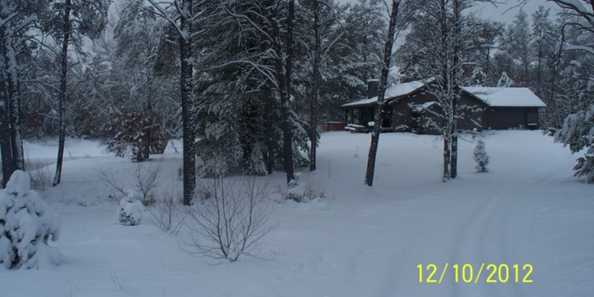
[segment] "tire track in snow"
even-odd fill
[[[454,257],[450,262],[462,265],[466,263],[472,264],[477,270],[482,261],[486,261],[484,253],[489,226],[494,216],[498,198],[494,195],[490,195],[486,201],[481,201],[475,209],[473,214],[467,222],[454,243],[457,244],[454,248]],[[471,284],[455,283],[453,279],[453,274],[450,274],[451,277],[449,283],[451,288],[450,292],[452,297],[466,296],[477,296],[476,291],[481,291],[488,294],[481,294],[478,296],[494,296],[492,293],[494,288],[490,287],[485,288],[479,280],[479,285]],[[472,194],[466,197],[472,198]],[[480,278],[484,280],[484,274]],[[499,293],[497,296],[501,296]]]

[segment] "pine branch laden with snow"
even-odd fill
[[[587,110],[581,111],[571,114],[564,120],[562,128],[555,134],[555,141],[569,147],[574,154],[585,149],[584,155],[578,158],[574,167],[574,175],[579,178],[583,178],[586,182],[590,183],[594,182],[594,104]]]
[[[574,176],[579,178],[583,178],[587,183],[594,183],[594,144],[587,148],[587,150],[584,154],[584,156],[578,158],[575,165],[573,169],[574,171]]]
[[[555,134],[555,141],[569,147],[572,152],[574,153],[578,152],[592,144],[594,140],[594,105],[591,105],[589,109],[581,111],[571,114],[566,117],[560,130]]]
[[[479,139],[474,149],[473,154],[473,158],[475,162],[475,166],[476,172],[481,173],[489,172],[488,171],[489,157],[486,151],[486,147],[484,141],[481,139]]]
[[[42,199],[37,192],[31,190],[31,183],[30,176],[23,171],[17,170],[12,175],[5,189],[0,192],[0,264],[8,269],[36,269],[60,264],[61,260],[60,252],[49,244],[58,239],[59,233],[57,218]]]

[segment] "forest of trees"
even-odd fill
[[[168,139],[183,138],[183,164],[184,202],[189,204],[194,194],[195,175],[240,174],[265,175],[279,169],[286,172],[288,184],[294,183],[296,166],[316,169],[316,148],[319,138],[318,123],[342,118],[340,104],[366,95],[368,79],[377,79],[393,65],[398,65],[400,82],[437,76],[439,83],[436,91],[450,107],[446,116],[452,119],[456,116],[456,85],[496,86],[504,81],[506,85],[529,87],[547,103],[543,126],[559,129],[568,115],[587,108],[594,103],[594,15],[588,10],[573,6],[573,2],[594,7],[592,0],[571,1],[554,0],[563,10],[558,14],[542,7],[530,15],[520,11],[510,25],[481,19],[466,10],[481,1],[453,0],[391,1],[359,0],[347,5],[334,0],[261,0],[239,1],[177,0],[168,1],[140,0],[30,0],[2,1],[0,5],[0,128],[4,184],[13,171],[25,166],[21,139],[51,136],[60,140],[54,184],[59,184],[65,136],[105,139],[110,149],[123,156],[130,150],[134,161],[144,161],[153,153],[162,152]],[[445,158],[453,163],[444,165],[444,178],[456,177],[457,128],[450,125],[443,129]],[[391,59],[385,59],[387,44],[396,31],[403,42],[387,52]],[[394,29],[388,32],[389,16],[398,5],[401,12],[395,16]]]

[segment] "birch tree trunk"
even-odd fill
[[[184,205],[191,205],[194,194],[196,181],[195,166],[195,141],[194,124],[192,112],[193,100],[192,92],[193,80],[193,65],[191,61],[192,53],[192,0],[183,0],[180,12],[180,35],[179,39],[180,47],[180,60],[181,65],[180,80],[181,102],[182,111],[183,149],[183,201]]]
[[[394,37],[396,30],[396,22],[399,11],[400,0],[392,0],[392,8],[389,23],[388,34],[385,45],[382,69],[378,93],[378,97],[374,120],[374,128],[372,134],[368,158],[365,183],[369,186],[373,185],[375,170],[375,166],[383,117],[382,116],[386,89],[394,41]]]
[[[318,117],[318,105],[320,93],[321,75],[320,76],[321,53],[321,44],[320,19],[321,9],[320,0],[314,0],[314,36],[315,40],[314,45],[313,78],[313,87],[310,105],[310,171],[316,171],[317,153],[317,147],[318,139],[317,135]]]
[[[53,186],[57,186],[61,181],[65,140],[65,124],[64,120],[65,112],[65,103],[67,95],[67,89],[68,53],[68,49],[71,31],[71,23],[70,19],[71,7],[71,0],[65,0],[64,7],[63,42],[62,46],[61,67],[61,71],[60,92],[58,100],[58,110],[59,132],[58,154],[57,155],[56,171],[54,177]]]
[[[458,135],[457,102],[460,98],[461,74],[462,61],[461,58],[462,50],[461,52],[462,41],[461,37],[462,33],[461,5],[460,0],[453,0],[454,20],[454,37],[453,39],[454,43],[453,62],[452,74],[453,86],[452,109],[452,118],[451,153],[450,176],[453,180],[457,177],[458,161]]]

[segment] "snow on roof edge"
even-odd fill
[[[388,99],[408,95],[412,93],[425,86],[427,83],[432,81],[434,79],[429,79],[425,80],[413,81],[407,83],[395,84],[389,87],[386,91],[385,98]],[[349,107],[362,106],[374,104],[378,99],[377,95],[374,97],[361,99],[347,103],[340,106],[342,107]]]
[[[469,93],[487,105],[493,107],[546,107],[546,104],[535,94],[529,88],[521,87],[462,87],[463,90]],[[431,79],[426,80],[413,81],[406,83],[393,85],[386,90],[386,99],[390,99],[407,95],[412,93],[425,86]],[[353,107],[371,105],[377,102],[378,96],[375,97],[362,99],[343,104],[341,107]]]
[[[490,107],[546,107],[546,104],[535,94],[528,88],[522,87],[462,87],[463,90],[471,94]]]

